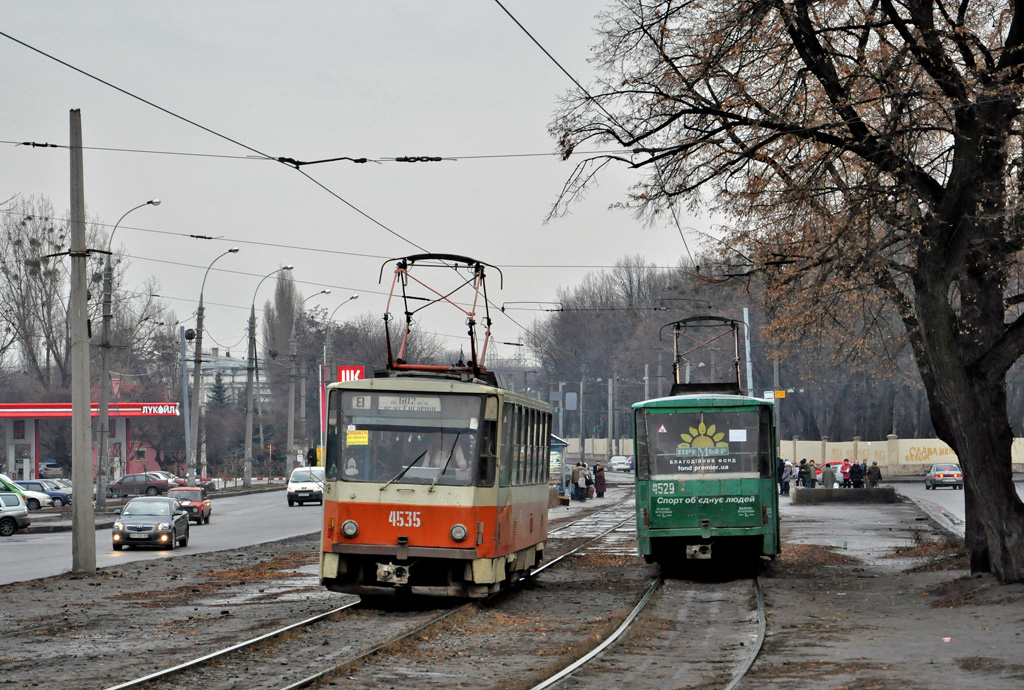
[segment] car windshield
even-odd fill
[[[188,490],[186,491],[176,491],[170,492],[176,500],[180,500],[199,501],[203,500],[201,492],[198,490]]]
[[[359,482],[469,486],[479,459],[478,445],[484,401],[482,396],[463,394],[386,391],[337,391],[332,393],[328,423],[328,475],[349,482]]]
[[[148,502],[132,502],[127,505],[122,512],[122,515],[129,516],[167,516],[171,515],[170,503],[164,502]]]
[[[946,464],[942,465],[937,465],[933,467],[933,472],[959,472],[960,468],[956,465],[952,464]]]
[[[298,469],[294,470],[291,476],[291,482],[316,482],[321,483],[324,481],[323,470],[319,468],[307,468],[303,469]]]

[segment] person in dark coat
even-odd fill
[[[849,475],[852,486],[856,489],[863,488],[863,483],[864,475],[860,464],[854,463],[850,469]]]
[[[597,463],[594,470],[594,486],[597,498],[603,498],[605,492],[607,487],[604,467]]]
[[[572,500],[580,500],[580,493],[578,485],[579,480],[582,468],[582,462],[578,462],[572,469],[570,477],[570,493]]]
[[[877,462],[873,462],[867,471],[866,477],[868,488],[875,488],[882,480],[882,474]]]

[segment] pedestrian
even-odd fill
[[[776,469],[777,473],[776,475],[778,483],[779,491],[779,495],[784,495],[783,479],[782,478],[784,472],[785,466],[785,460],[781,456],[778,460]]]
[[[868,488],[875,488],[882,480],[882,474],[877,462],[873,462],[871,466],[868,468],[866,477]]]
[[[836,476],[835,472],[831,466],[831,463],[826,463],[821,473],[821,484],[823,488],[830,489],[834,488],[836,481]]]
[[[844,488],[850,488],[850,483],[849,474],[851,466],[849,459],[844,459],[843,463],[840,468],[841,480],[841,486]]]
[[[867,464],[866,459],[862,459],[861,463],[860,463],[862,478],[866,478],[867,474],[868,467]]]
[[[793,463],[789,460],[785,460],[781,483],[782,487],[781,495],[786,496],[790,496],[790,487],[795,475]]]
[[[815,488],[818,480],[817,469],[817,464],[813,459],[808,462],[808,488]]]
[[[570,480],[570,490],[571,500],[580,500],[579,483],[582,466],[583,462],[578,462],[572,469]]]
[[[597,498],[603,498],[607,487],[604,467],[597,463],[594,470],[594,480],[593,478],[595,492]]]
[[[852,487],[855,489],[863,488],[863,481],[864,475],[861,468],[861,465],[854,463],[851,467],[849,475]]]
[[[797,487],[808,487],[807,478],[807,463],[806,459],[801,459],[799,465],[797,473]]]
[[[591,478],[587,463],[583,462],[580,470],[580,474],[578,482],[579,492],[579,501],[585,501],[588,496],[588,489],[592,484],[592,478]]]

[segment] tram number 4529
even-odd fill
[[[677,493],[677,484],[674,482],[656,482],[651,484],[651,493],[654,495],[673,495]]]
[[[392,510],[389,514],[388,521],[392,526],[399,527],[419,527],[421,523],[420,511],[406,511]]]

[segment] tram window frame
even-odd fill
[[[537,463],[536,440],[536,433],[537,411],[531,408],[529,410],[529,424],[528,428],[529,432],[527,462],[527,483],[532,485],[536,483],[536,467]]]
[[[552,415],[549,413],[545,413],[542,417],[542,427],[541,432],[542,445],[541,460],[542,474],[541,483],[548,483],[550,479],[550,432],[552,420]]]

